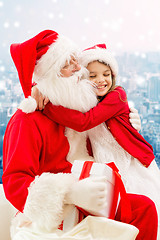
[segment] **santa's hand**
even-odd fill
[[[105,208],[107,203],[107,189],[106,178],[104,177],[90,177],[79,181],[79,182],[74,183],[71,187],[69,192],[66,194],[66,198],[65,199],[67,204],[74,204],[88,211],[99,211]]]
[[[31,92],[31,96],[36,100],[37,104],[37,110],[43,110],[45,106],[49,101],[50,100],[46,97],[42,95],[42,94],[36,86],[36,85],[32,87]]]
[[[131,109],[130,107],[130,111],[131,111],[129,115],[130,119],[129,119],[132,126],[138,131],[142,130],[141,129],[141,120],[139,115],[137,109],[136,109],[132,107]]]

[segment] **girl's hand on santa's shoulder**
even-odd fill
[[[37,109],[35,110],[43,110],[45,106],[49,101],[49,99],[42,94],[36,86],[36,85],[32,87],[31,92],[31,96],[36,100],[37,104]]]

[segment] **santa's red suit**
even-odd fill
[[[70,174],[61,174],[64,173],[70,172],[71,164],[66,159],[69,147],[68,142],[64,134],[64,127],[51,121],[40,112],[35,112],[27,115],[20,110],[18,110],[9,122],[4,139],[4,167],[3,182],[5,193],[7,198],[18,210],[23,211],[25,203],[34,220],[38,221],[41,226],[43,223],[45,228],[51,230],[60,225],[63,218],[63,206],[64,197],[72,181]],[[131,201],[133,218],[128,223],[132,224],[141,230],[137,238],[138,239],[156,239],[157,229],[157,218],[153,202],[149,199],[143,196],[128,194]],[[120,213],[120,206],[115,219],[123,222]],[[30,197],[26,203],[26,201],[28,194],[28,188],[31,184],[35,184],[35,188],[30,187]]]
[[[37,239],[35,234],[40,234],[35,231],[35,223],[38,228],[42,235],[38,235],[38,239],[44,239],[44,234],[47,240],[46,234],[50,234],[48,239],[59,239],[52,235],[63,221],[66,207],[65,202],[65,196],[74,180],[70,173],[72,164],[67,159],[69,148],[68,140],[65,135],[65,128],[57,123],[51,121],[41,112],[35,112],[27,114],[18,109],[11,119],[7,127],[4,138],[3,167],[4,165],[3,182],[4,190],[7,198],[21,213],[22,220],[18,219],[17,228],[19,232],[13,236],[13,240],[23,239],[24,234],[27,239]],[[139,229],[139,233],[136,239],[141,239],[156,240],[157,232],[157,215],[154,203],[148,198],[143,196],[128,194],[131,203],[132,213],[132,218],[126,223],[133,225]],[[19,69],[23,61],[19,64],[19,58],[12,48],[12,56],[18,69]],[[45,39],[46,34],[48,36],[52,35],[52,31],[41,33],[41,36],[36,37],[36,42],[41,48],[39,37]],[[124,221],[121,216],[121,204],[120,202],[115,219],[122,222]],[[19,71],[19,77],[24,88],[26,83],[23,85],[22,83],[24,72]],[[27,85],[31,88],[31,82]],[[31,231],[28,226],[32,225]],[[97,225],[102,221],[98,220]],[[43,41],[42,45],[47,44]],[[44,82],[39,88],[43,87]],[[103,226],[104,230],[107,224]],[[66,239],[59,236],[60,239]],[[80,239],[88,239],[86,238],[77,238]],[[17,47],[24,47],[25,45]],[[116,221],[115,226],[116,229]]]

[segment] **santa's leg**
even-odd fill
[[[157,213],[155,205],[152,200],[145,196],[141,195],[132,194],[128,194],[129,199],[130,199],[132,211],[132,219],[128,222],[126,222],[135,226],[139,229],[139,233],[136,239],[137,240],[155,240],[157,239],[158,219]],[[123,222],[125,222],[125,221],[121,218],[121,202],[119,205],[115,219],[116,220]]]

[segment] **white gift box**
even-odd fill
[[[113,201],[114,196],[115,180],[115,176],[113,171],[110,167],[105,164],[101,163],[93,163],[93,164],[90,171],[90,175],[89,177],[101,176],[105,176],[106,177],[107,191],[107,204],[105,209],[103,209],[99,212],[90,212],[90,214],[92,214],[96,216],[101,216],[109,218],[110,217],[111,209]],[[75,160],[72,167],[71,171],[74,176],[75,176],[78,180],[81,174],[84,162],[85,161]]]

